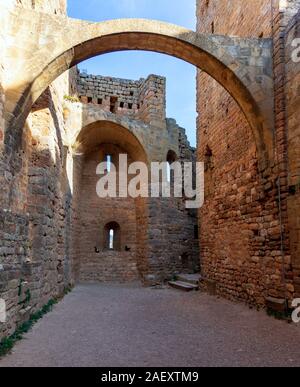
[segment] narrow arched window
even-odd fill
[[[106,161],[105,159],[106,164],[106,168],[107,172],[111,172],[112,156],[108,154],[107,156],[106,154]]]
[[[114,248],[114,231],[115,230],[111,229],[109,231],[109,249],[113,250]]]
[[[167,180],[169,184],[171,181],[171,166],[169,162],[167,164]]]
[[[116,222],[111,222],[107,224],[106,224],[104,228],[104,249],[116,251],[120,251],[121,249],[121,230],[119,224]]]

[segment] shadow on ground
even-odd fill
[[[155,289],[143,288],[137,284],[131,285],[116,285],[79,285],[24,337],[26,338],[17,344],[12,353],[0,361],[0,367],[11,366],[33,366],[37,367],[78,366],[110,367],[115,366],[149,367],[220,366],[300,366],[300,326],[293,325],[268,317],[265,313],[250,310],[245,306],[218,299],[199,292],[185,293],[169,289]]]

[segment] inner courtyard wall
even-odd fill
[[[205,204],[199,213],[200,224],[202,273],[207,287],[218,294],[233,299],[264,306],[267,302],[284,303],[284,299],[294,298],[293,269],[290,251],[288,218],[287,213],[287,171],[285,163],[286,143],[282,117],[285,113],[281,105],[286,95],[280,81],[283,79],[282,68],[282,54],[280,43],[285,31],[285,25],[281,23],[282,18],[289,18],[294,13],[291,9],[299,6],[296,1],[289,1],[284,9],[279,8],[279,2],[266,0],[255,0],[248,2],[241,0],[197,0],[197,31],[203,33],[233,35],[274,39],[275,113],[275,163],[261,172],[258,167],[257,154],[249,124],[229,94],[207,75],[199,70],[197,83],[198,119],[198,160],[206,162]]]
[[[62,139],[64,130],[63,105],[63,96],[70,92],[70,72],[63,75],[51,84],[34,106],[27,120],[22,134],[15,132],[13,136],[1,137],[1,155],[0,176],[1,188],[0,203],[0,295],[6,302],[7,322],[0,325],[0,337],[12,333],[18,324],[27,320],[31,314],[38,310],[52,298],[62,296],[65,289],[73,283],[72,267],[70,253],[70,225],[72,221],[72,207],[69,180],[64,169],[65,149]],[[65,13],[66,1],[20,2],[5,3],[5,6],[34,7],[38,10],[54,13]],[[5,51],[6,47],[5,34],[6,19],[2,25],[2,37],[5,44],[1,48],[3,54],[0,66],[0,76],[5,63]],[[2,134],[4,129],[2,125],[0,131]],[[0,116],[2,112],[0,104]]]
[[[296,58],[295,51],[296,47],[293,43],[295,39],[300,39],[300,12],[298,6],[298,12],[288,23],[285,39],[286,83],[285,87],[287,99],[287,105],[286,112],[287,122],[288,160],[288,183],[289,187],[288,208],[290,237],[292,262],[294,270],[294,277],[295,297],[300,298],[300,206],[300,115],[299,109],[300,103],[300,57]]]
[[[108,154],[112,156],[112,161],[116,166],[120,154],[128,153],[123,149],[117,145],[107,144],[100,144],[97,150],[89,153],[84,157],[82,174],[81,187],[80,216],[81,230],[78,236],[79,240],[79,259],[80,261],[79,282],[125,282],[139,280],[137,249],[137,228],[135,199],[131,198],[110,198],[102,199],[98,197],[96,190],[96,186],[100,176],[95,173],[97,167],[100,162],[105,162],[105,158]],[[119,226],[120,246],[116,249],[108,250],[107,243],[105,231],[105,226],[115,221]],[[134,161],[129,158],[129,162]],[[117,169],[117,175],[120,173]]]
[[[166,78],[155,75],[149,75],[147,79],[131,80],[93,75],[87,74],[83,72],[78,72],[78,92],[81,102],[94,104],[99,106],[102,110],[111,112],[117,115],[124,116],[157,126],[163,125],[166,118]]]
[[[97,207],[98,211],[86,208],[82,212],[82,218],[90,218],[90,222],[86,222],[79,234],[84,236],[86,247],[80,255],[80,275],[103,279],[116,279],[122,282],[124,278],[135,279],[135,272],[132,268],[132,261],[128,261],[127,257],[135,257],[135,264],[138,269],[139,276],[146,283],[155,283],[174,278],[175,274],[185,271],[192,273],[200,270],[198,238],[195,234],[198,223],[196,212],[186,210],[184,200],[172,197],[167,199],[153,198],[132,200],[118,199],[107,199],[101,202],[95,193],[96,179],[95,166],[82,173],[82,197],[85,203],[91,203],[92,207]],[[179,162],[195,162],[195,150],[189,144],[185,130],[178,125],[174,119],[166,119],[165,109],[166,83],[165,79],[159,76],[151,75],[145,80],[133,81],[107,77],[96,76],[79,73],[78,93],[82,106],[68,103],[69,117],[67,124],[71,132],[75,127],[72,118],[73,112],[81,110],[85,121],[90,122],[92,116],[95,120],[106,117],[108,121],[116,118],[116,122],[123,123],[127,125],[143,146],[149,166],[151,162],[167,162],[168,152],[173,152]],[[136,237],[136,246],[129,240],[126,230],[123,235],[128,247],[132,246],[130,253],[124,251],[107,254],[100,242],[100,253],[91,253],[92,246],[96,239],[94,234],[99,235],[106,213],[115,221],[123,225],[128,217],[128,229],[135,229],[133,233]],[[104,258],[105,254],[110,258],[114,255],[114,262],[109,266],[113,270],[91,270],[87,263],[98,261],[100,268],[101,261],[106,262]],[[125,142],[118,137],[109,139],[111,143]],[[110,104],[112,100],[117,101],[117,105],[112,110]],[[96,153],[98,161],[101,153],[99,146]],[[92,183],[86,183],[86,173]],[[93,243],[86,235],[93,235]],[[132,220],[136,221],[134,227],[130,227]],[[104,117],[99,116],[99,111],[104,112]],[[111,146],[108,142],[105,146],[108,150]],[[98,213],[98,221],[93,218]],[[113,157],[118,166],[117,157]],[[86,201],[86,197],[93,198]],[[91,224],[95,224],[93,231]],[[131,109],[127,108],[132,103]],[[143,111],[142,115],[139,110]]]

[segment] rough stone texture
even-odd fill
[[[62,141],[64,124],[62,105],[63,95],[69,93],[69,74],[64,74],[51,85],[33,107],[25,125],[22,137],[16,135],[11,137],[11,147],[1,148],[2,152],[0,180],[1,184],[1,193],[0,200],[1,204],[0,259],[1,266],[0,277],[1,298],[5,298],[7,305],[7,324],[1,324],[0,331],[0,336],[11,333],[15,330],[16,324],[27,319],[31,313],[39,309],[51,298],[63,294],[64,288],[73,282],[70,253],[70,225],[72,213],[70,190],[63,167],[64,159],[64,149]],[[65,2],[43,2],[49,12],[53,6],[52,12],[63,10]],[[29,6],[29,3],[20,3],[19,6]],[[44,5],[40,1],[39,6]]]
[[[154,282],[172,278],[175,274],[184,270],[192,272],[199,268],[198,246],[194,238],[194,225],[198,223],[195,214],[189,214],[181,200],[173,199],[161,212],[162,204],[160,200],[152,203],[142,199],[114,199],[100,200],[96,194],[96,166],[110,153],[113,157],[113,161],[117,166],[119,153],[128,153],[128,161],[166,161],[168,151],[176,152],[178,159],[194,161],[194,152],[187,140],[184,129],[178,127],[175,120],[156,119],[156,126],[121,115],[108,112],[100,106],[92,104],[73,103],[66,100],[67,95],[76,91],[73,79],[74,71],[58,78],[36,102],[28,119],[20,157],[20,167],[10,199],[12,204],[19,212],[15,217],[3,218],[3,233],[12,228],[11,234],[2,238],[2,250],[4,269],[2,278],[3,298],[8,301],[8,323],[3,325],[2,334],[12,332],[16,323],[21,321],[32,312],[40,308],[52,297],[63,294],[64,289],[76,280],[89,282],[108,281],[126,282],[142,278]],[[104,225],[115,220],[121,227],[121,251],[106,251],[103,237]],[[21,211],[25,211],[24,226],[16,229],[13,225],[21,216]],[[19,304],[20,300],[25,300],[24,293],[28,289],[32,298],[24,304]],[[154,236],[153,231],[154,227],[162,229],[162,233]],[[159,215],[153,221],[150,214],[159,210]],[[185,254],[185,262],[181,260],[180,254]],[[17,296],[21,287],[22,295]],[[17,251],[15,245],[17,239],[18,245]],[[164,84],[162,94],[165,95]]]
[[[11,136],[13,130],[21,130],[32,105],[48,86],[51,81],[77,63],[96,55],[118,50],[135,49],[161,52],[180,58],[197,66],[208,73],[230,92],[244,112],[252,128],[258,150],[260,168],[264,168],[272,158],[273,142],[272,128],[273,122],[272,39],[244,38],[201,34],[173,25],[155,21],[126,19],[97,23],[91,23],[59,16],[54,16],[23,9],[21,18],[19,8],[9,9],[4,6],[4,16],[10,21],[7,33],[12,42],[5,56],[6,69],[9,73],[5,78],[7,139]],[[15,66],[15,50],[18,52],[19,66]],[[27,47],[32,48],[27,52]]]
[[[79,286],[58,305],[26,335],[26,339],[17,344],[12,354],[0,360],[0,367],[32,366],[37,367],[163,367],[236,367],[240,366],[253,367],[300,367],[300,351],[299,347],[300,333],[299,327],[268,317],[265,313],[251,310],[244,306],[196,292],[188,294],[168,289],[161,290],[144,288],[138,286],[94,285]]]
[[[90,281],[114,279],[120,281],[137,278],[137,274],[153,282],[168,278],[188,263],[188,270],[197,270],[199,264],[195,235],[197,219],[194,213],[187,213],[181,201],[139,200],[112,205],[111,215],[104,204],[94,223],[89,219],[96,216],[82,200],[82,187],[93,202],[94,193],[89,189],[87,166],[102,144],[104,153],[116,145],[116,154],[125,149],[134,160],[165,161],[170,150],[182,161],[195,159],[195,151],[190,148],[183,129],[172,120],[165,119],[165,79],[152,75],[144,81],[127,81],[78,74],[74,65],[96,54],[125,49],[153,50],[181,58],[199,67],[198,88],[198,159],[206,162],[206,201],[200,215],[201,270],[209,288],[223,296],[263,307],[266,300],[290,300],[299,294],[300,273],[299,258],[299,79],[299,65],[290,62],[291,41],[299,33],[299,0],[282,2],[262,0],[247,2],[240,0],[198,0],[197,10],[198,22],[197,32],[159,22],[140,20],[127,20],[91,23],[65,17],[65,1],[1,1],[0,62],[0,258],[0,294],[8,302],[8,323],[1,325],[0,336],[12,332],[17,324],[79,277]],[[103,230],[106,221],[116,221],[119,216],[121,225],[122,250],[130,243],[132,251],[95,255],[93,249],[102,244]],[[80,103],[73,103],[65,97],[76,95],[79,76]],[[124,98],[124,108],[116,105]],[[134,96],[125,88],[129,84]]]
[[[141,79],[137,81],[119,79],[115,78],[90,75],[80,72],[78,84],[78,93],[83,104],[87,102],[100,105],[103,110],[119,115],[124,115],[133,119],[141,120],[152,125],[158,122],[163,122],[165,118],[165,97],[165,85],[166,81],[165,78],[154,75],[150,75],[147,79]]]
[[[142,161],[146,163],[167,161],[168,152],[172,152],[179,161],[195,161],[194,152],[187,139],[184,129],[179,127],[174,119],[165,119],[165,79],[154,75],[149,76],[146,81],[133,81],[80,74],[78,90],[82,104],[65,103],[66,124],[69,142],[76,144],[76,152],[81,159],[79,163],[80,191],[78,198],[78,206],[80,210],[76,258],[78,262],[78,278],[82,281],[123,281],[134,280],[140,277],[147,282],[152,277],[152,282],[161,281],[172,278],[176,273],[184,271],[193,272],[199,270],[199,255],[198,240],[194,238],[197,216],[185,209],[185,202],[181,199],[133,199],[109,198],[102,200],[97,196],[95,187],[99,178],[95,173],[97,165],[105,160],[106,155],[110,155],[119,175],[119,155],[128,154],[128,163]],[[106,242],[103,238],[105,226],[111,222],[116,222],[120,225],[121,244],[120,251],[107,253]],[[132,102],[130,91],[139,96],[141,114],[135,109],[136,115],[127,105]],[[93,85],[82,88],[82,80],[93,80]],[[116,109],[111,109],[110,98],[118,100]],[[126,107],[120,108],[119,103],[127,98]],[[91,81],[84,81],[87,86]],[[98,89],[104,88],[103,94]],[[99,82],[106,86],[98,86]],[[140,117],[146,117],[144,122]]]
[[[5,0],[12,5],[20,6],[21,7],[27,9],[32,9],[43,12],[53,14],[58,14],[65,15],[66,13],[66,4],[67,4],[66,0],[51,0],[47,1],[43,0]]]
[[[2,63],[0,65],[0,145],[2,148],[4,137],[4,127],[5,123],[4,118],[4,101],[5,103],[4,97],[5,99],[4,91],[2,87],[3,80],[2,79],[2,75],[4,71],[4,67]],[[4,53],[4,41],[5,37],[4,34],[5,28],[2,28],[0,34],[0,56],[2,57]]]
[[[120,153],[128,153],[129,161],[166,161],[168,152],[173,151],[178,158],[193,161],[195,153],[190,147],[183,129],[178,127],[175,120],[165,120],[165,79],[151,74],[146,80],[132,81],[91,76],[80,74],[75,67],[54,80],[32,105],[30,113],[22,130],[18,131],[16,127],[4,134],[4,119],[5,85],[8,78],[3,75],[8,69],[6,45],[1,48],[4,58],[1,62],[0,117],[2,126],[1,171],[0,257],[0,296],[7,301],[8,322],[1,325],[0,337],[13,332],[17,324],[25,320],[33,312],[39,309],[51,298],[62,295],[65,288],[76,281],[132,281],[151,277],[153,281],[169,279],[185,267],[177,256],[186,252],[185,264],[189,270],[196,270],[199,266],[198,246],[194,240],[193,225],[197,223],[197,218],[186,211],[181,200],[172,199],[169,207],[159,214],[159,226],[164,232],[154,237],[151,228],[151,212],[161,208],[161,202],[150,203],[145,199],[100,200],[96,195],[96,166],[108,154],[112,154],[115,164]],[[0,37],[4,42],[11,27],[9,13],[22,12],[22,17],[33,8],[47,13],[47,24],[53,13],[57,19],[64,18],[65,1],[6,3],[3,19],[4,25]],[[119,251],[106,251],[104,240],[104,226],[113,220],[120,225],[121,242]],[[124,108],[113,109],[104,96],[124,99]],[[173,219],[181,220],[182,230],[172,225]],[[70,102],[70,97],[79,95],[81,103]],[[98,103],[98,97],[103,98],[102,104]],[[171,224],[164,230],[163,224]],[[127,85],[138,85],[135,91],[133,87]],[[104,95],[100,90],[104,85]],[[178,262],[173,264],[175,256]]]
[[[232,299],[239,299],[256,304],[265,304],[264,297],[290,298],[294,297],[293,270],[291,262],[286,208],[287,186],[285,177],[286,171],[282,166],[282,158],[284,154],[284,146],[281,133],[282,115],[278,107],[277,94],[275,95],[276,143],[275,159],[268,169],[261,171],[258,161],[258,156],[249,125],[236,103],[219,85],[204,73],[198,72],[198,137],[199,143],[198,158],[206,161],[206,203],[200,214],[201,220],[201,241],[202,271],[205,278],[216,282],[217,293]],[[260,0],[246,3],[242,1],[198,1],[197,7],[198,23],[198,31],[219,34],[229,34],[243,36],[269,37],[277,29],[276,18],[271,18],[279,12],[277,3],[272,11],[270,1]],[[275,82],[283,76],[276,73],[277,59],[275,46],[274,59]],[[278,202],[278,176],[280,176],[280,193],[281,203]]]
[[[129,198],[107,198],[104,200],[98,197],[96,191],[96,185],[99,178],[95,173],[98,163],[104,161],[107,154],[112,155],[112,162],[117,166],[119,154],[128,154],[127,150],[121,149],[117,145],[101,144],[96,151],[94,151],[86,155],[83,164],[81,186],[80,216],[81,230],[79,234],[79,253],[80,268],[79,281],[116,281],[125,282],[129,280],[137,280],[139,276],[137,263],[136,248],[137,243],[136,236],[137,227],[135,203],[135,199]],[[105,226],[112,222],[117,222],[120,227],[120,246],[118,251],[108,251],[105,230]],[[128,161],[130,163],[134,161],[129,158]],[[131,250],[126,252],[126,247]]]
[[[299,110],[300,102],[300,60],[296,65],[292,60],[292,51],[296,48],[291,46],[293,39],[300,38],[300,12],[290,21],[285,37],[286,57],[286,73],[287,73],[285,89],[287,93],[287,105],[286,109],[288,141],[288,182],[290,195],[288,199],[289,228],[291,247],[292,262],[294,270],[294,276],[295,296],[300,298],[300,207],[300,128],[299,124],[300,120],[300,114]]]

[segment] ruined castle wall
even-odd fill
[[[148,201],[149,207],[149,263],[151,270],[155,275],[157,280],[172,279],[176,273],[185,272],[193,273],[199,271],[200,262],[199,255],[198,224],[197,211],[186,210],[184,198],[159,198],[158,199],[152,198]],[[173,152],[175,159],[170,161],[189,162],[194,161],[194,153],[187,139],[184,128],[179,127],[174,119],[167,119],[167,128],[169,135],[169,144],[177,144],[177,149],[170,147],[169,151]],[[167,161],[168,151],[165,154],[165,161]]]
[[[198,243],[194,241],[194,226],[198,223],[194,213],[191,217],[183,206],[182,200],[172,199],[165,201],[163,211],[160,200],[138,198],[135,202],[137,239],[136,245],[138,270],[142,277],[152,274],[159,279],[171,278],[175,273],[182,270],[181,255],[187,256],[188,265],[193,272],[199,265]],[[168,152],[172,151],[183,161],[192,161],[194,157],[194,150],[190,146],[184,129],[179,127],[174,119],[169,119],[157,122],[157,126],[147,124],[140,119],[134,119],[130,117],[111,113],[94,103],[72,103],[66,100],[65,107],[67,114],[66,124],[70,142],[80,143],[81,139],[80,135],[82,128],[93,123],[94,137],[93,146],[96,146],[97,128],[97,120],[99,120],[99,136],[104,125],[109,127],[109,122],[115,122],[128,128],[127,140],[121,143],[130,143],[130,132],[138,139],[145,152],[148,162],[158,162],[167,161]],[[110,203],[105,198],[104,203],[98,200],[98,205],[105,211],[115,207],[114,202]],[[110,142],[117,143],[122,139],[112,127]],[[154,86],[154,94],[165,94],[161,82],[157,93]],[[79,255],[87,259],[89,251],[93,255],[90,245],[85,253]],[[136,160],[141,160],[141,152],[136,149]],[[96,180],[89,188],[95,193]],[[99,278],[103,277],[99,268],[99,274],[94,274]],[[82,139],[86,138],[86,143],[90,143],[85,134]],[[148,215],[151,207],[151,213],[157,214],[154,216]],[[118,92],[118,87],[111,92],[114,93]],[[163,111],[164,104],[158,108]],[[109,279],[109,271],[105,277]],[[84,150],[80,144],[78,148]],[[116,275],[110,277],[115,280]],[[91,173],[95,174],[94,167]],[[82,233],[79,226],[79,235]],[[155,237],[152,231],[156,230]],[[98,230],[101,225],[96,225]],[[92,210],[91,216],[95,215]],[[158,81],[160,77],[155,76]],[[175,238],[178,242],[174,243]]]
[[[9,2],[13,5],[22,6],[20,7],[32,9],[43,12],[50,13],[66,15],[66,8],[67,0],[4,0]]]
[[[300,238],[300,123],[300,60],[299,55],[296,59],[295,51],[296,47],[293,47],[293,41],[300,38],[300,10],[298,14],[292,19],[288,25],[285,36],[286,60],[286,81],[287,105],[286,109],[288,144],[288,161],[289,159],[288,174],[289,196],[288,201],[289,223],[291,247],[292,262],[294,270],[294,275],[295,297],[300,298],[300,246],[299,242]]]
[[[138,273],[137,242],[136,206],[134,198],[108,198],[102,199],[98,197],[96,190],[97,183],[100,178],[96,173],[96,169],[99,163],[104,161],[107,154],[112,155],[112,162],[118,167],[118,162],[119,154],[128,152],[118,146],[109,144],[101,144],[96,150],[84,156],[80,186],[81,187],[80,198],[80,217],[79,252],[80,267],[79,272],[79,280],[86,282],[104,282],[108,281],[123,282],[137,280],[139,277]],[[112,222],[116,222],[120,227],[119,233],[120,243],[116,250],[110,252],[107,246],[107,241],[105,237],[105,226]],[[129,163],[133,161],[129,158]]]
[[[188,213],[183,200],[177,199],[159,198],[161,199],[149,198],[149,262],[150,270],[154,277],[158,281],[169,280],[173,278],[175,274],[184,272],[191,273],[198,272],[200,263],[199,256],[198,235],[196,234],[197,218],[193,213]]]
[[[54,81],[35,104],[29,117],[31,138],[31,152],[29,158],[27,196],[27,212],[30,216],[29,227],[29,238],[30,250],[28,260],[28,275],[27,279],[33,295],[33,299],[39,299],[34,308],[39,308],[52,297],[63,293],[65,287],[73,282],[70,249],[71,226],[73,213],[71,188],[71,182],[65,170],[67,153],[63,141],[65,136],[63,103],[65,94],[69,94],[70,86],[70,73],[66,72]],[[55,1],[53,2],[34,2],[35,9],[47,12],[65,13],[65,1]]]
[[[16,291],[18,284],[18,275],[20,271],[20,263],[26,255],[26,246],[27,240],[26,236],[28,231],[28,217],[24,214],[18,216],[10,211],[8,206],[9,202],[9,181],[10,177],[7,166],[6,159],[4,152],[4,136],[5,132],[4,123],[4,106],[5,100],[2,75],[4,71],[5,45],[5,33],[8,21],[6,12],[4,7],[0,14],[1,29],[0,34],[0,153],[0,246],[0,297],[4,299],[7,303],[8,309],[10,312],[10,322],[6,324],[0,324],[0,338],[11,329],[14,329],[14,323],[18,318],[18,311],[16,307],[18,301],[18,294]]]
[[[83,73],[78,73],[78,94],[82,103],[89,103],[97,105],[105,111],[122,116],[126,116],[132,119],[141,120],[146,123],[150,124],[154,126],[164,127],[166,103],[165,102],[165,78],[154,75],[150,75],[147,79],[141,79],[137,81],[116,78],[90,75]]]
[[[0,60],[0,146],[2,146],[4,138],[4,91],[2,86],[3,80],[2,81],[4,66],[4,65]],[[4,58],[4,41],[5,37],[4,34],[5,28],[1,28],[0,37],[0,58]],[[5,24],[4,23],[3,16],[4,15],[0,16],[1,25]],[[3,24],[2,23],[3,20]]]
[[[282,227],[277,199],[277,186],[275,170],[270,169],[260,173],[257,167],[257,155],[253,135],[249,126],[236,103],[217,83],[204,73],[199,71],[198,76],[198,155],[199,161],[206,161],[205,205],[200,212],[201,224],[201,251],[203,275],[216,283],[217,293],[232,299],[242,300],[251,303],[264,305],[268,296],[280,298],[293,298],[293,288],[291,279],[287,279],[287,290],[282,282],[282,253],[284,253],[286,277],[291,277],[291,270],[288,240],[285,240],[284,251],[281,250],[281,227],[285,231],[285,224]],[[255,37],[272,37],[272,15],[271,2],[267,0],[256,0],[248,2],[240,0],[224,1],[214,0],[206,1],[198,0],[197,7],[198,24],[197,28],[199,32]],[[284,187],[286,183],[282,180],[282,199],[285,194]],[[284,217],[284,202],[281,209]]]
[[[79,73],[78,92],[83,103],[90,103],[97,104],[102,109],[109,112],[110,111],[115,114],[128,116],[134,118],[138,115],[139,105],[139,91],[142,80],[139,81],[125,80],[114,78],[83,74],[85,73]]]
[[[65,287],[72,283],[72,271],[69,252],[70,227],[72,212],[70,197],[70,186],[64,167],[65,151],[62,138],[64,136],[63,95],[69,93],[69,75],[66,73],[57,79],[38,100],[27,120],[24,130],[9,137],[4,134],[3,160],[0,166],[1,192],[0,229],[0,296],[7,301],[7,323],[1,325],[0,337],[12,332],[17,324],[28,319],[29,315],[43,306],[51,298],[62,294]],[[56,13],[63,13],[65,9],[65,1],[23,2],[18,1],[18,6],[30,7],[34,4],[39,10]]]
[[[96,150],[81,159],[82,174],[79,182],[81,189],[79,195],[80,207],[77,249],[76,255],[79,263],[79,281],[117,281],[122,282],[140,278],[154,282],[173,278],[174,274],[184,271],[195,272],[199,270],[199,254],[197,228],[197,213],[186,210],[184,200],[175,198],[159,199],[152,198],[146,199],[139,198],[135,200],[130,198],[99,198],[96,193],[96,187],[99,177],[95,173],[97,165],[105,159],[105,155],[111,154],[113,163],[118,167],[118,158],[120,153],[128,153],[127,149],[122,149],[110,143],[99,145],[95,142],[94,146]],[[190,146],[184,130],[177,125],[175,120],[167,119],[167,127],[168,141],[164,138],[164,134],[150,126],[144,129],[150,133],[146,134],[146,141],[153,141],[153,134],[157,138],[157,142],[165,142],[165,145],[158,158],[152,161],[167,161],[168,150],[174,152],[180,161],[192,161],[194,152]],[[108,251],[103,240],[103,229],[106,224],[114,221],[120,225],[122,238],[121,249],[117,251]],[[147,159],[151,161],[152,152],[147,152]],[[116,144],[119,138],[115,138],[112,142]],[[136,125],[140,121],[132,121]],[[131,250],[126,252],[126,247]]]
[[[166,78],[154,75],[150,75],[145,81],[141,83],[140,90],[140,106],[139,117],[141,120],[159,128],[163,129],[165,128],[166,110]]]

